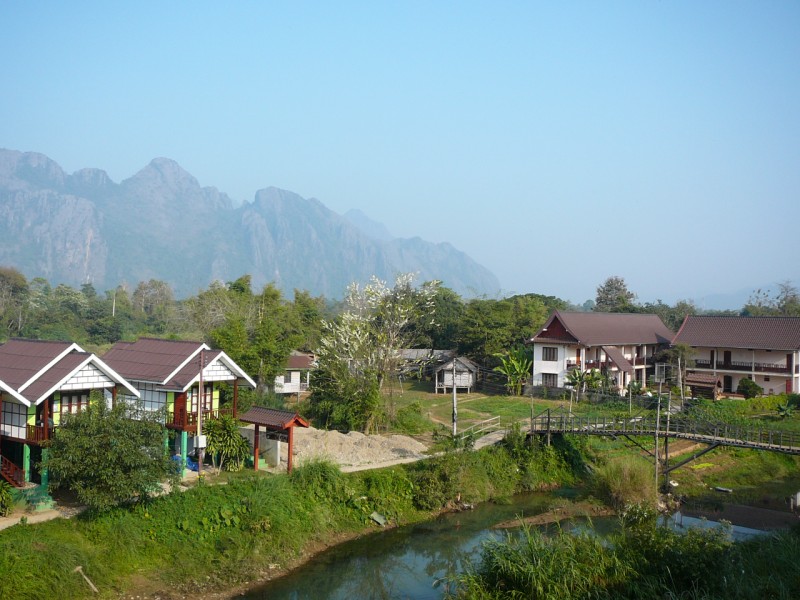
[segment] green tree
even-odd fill
[[[617,276],[611,276],[604,281],[597,289],[594,312],[632,312],[634,309],[634,302],[636,295],[627,289],[627,285],[623,277]]]
[[[133,500],[144,500],[161,489],[159,484],[166,480],[174,482],[177,476],[173,463],[163,449],[163,428],[157,415],[136,409],[122,402],[109,410],[103,398],[94,398],[87,409],[78,414],[65,416],[61,426],[55,430],[53,439],[47,443],[47,454],[40,466],[49,471],[52,483],[74,491],[80,501],[95,510],[102,511]]]
[[[29,288],[28,283],[24,275],[12,267],[0,267],[0,321],[3,327],[0,331],[0,336],[5,337],[19,335],[26,321],[29,295]]]
[[[507,380],[508,393],[517,396],[521,396],[523,387],[528,378],[531,374],[532,368],[532,359],[528,350],[523,347],[519,346],[508,352],[497,356],[502,363],[493,370],[506,376]]]

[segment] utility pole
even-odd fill
[[[456,358],[454,355],[453,359],[452,380],[452,390],[453,396],[452,400],[453,404],[452,419],[452,434],[454,439],[457,434],[457,403],[456,380]]]
[[[197,425],[197,433],[196,437],[198,450],[198,478],[202,480],[205,443],[205,437],[202,433],[203,411],[204,394],[203,393],[203,380],[204,358],[203,351],[201,348],[199,357],[200,363],[198,390]]]

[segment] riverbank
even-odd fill
[[[463,503],[472,504],[574,481],[577,476],[564,451],[539,447],[510,450],[504,447],[488,448],[479,452],[449,453],[410,464],[346,474],[330,462],[306,462],[289,476],[247,472],[229,477],[226,485],[198,485],[180,493],[170,493],[142,505],[31,525],[17,525],[0,532],[0,598],[36,598],[57,596],[61,600],[92,596],[86,581],[75,570],[78,566],[100,591],[99,598],[137,597],[168,599],[227,595],[290,570],[329,546],[378,530],[370,515],[382,515],[392,527],[432,519],[459,497]]]

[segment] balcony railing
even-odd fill
[[[29,442],[39,444],[45,440],[52,439],[54,429],[53,425],[46,429],[44,425],[26,425],[26,441]]]
[[[173,419],[166,424],[168,428],[183,430],[196,430],[197,426],[197,411],[187,412],[185,408],[179,408],[174,411]],[[211,420],[218,419],[226,415],[233,415],[232,409],[228,408],[218,408],[220,409],[208,410],[203,411],[203,420]]]
[[[712,361],[703,359],[695,360],[695,366],[699,368],[734,371],[753,372],[780,373],[788,374],[792,371],[785,364],[733,361],[728,362],[716,361],[715,366],[712,366]]]

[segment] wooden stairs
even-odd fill
[[[5,457],[0,456],[0,475],[12,485],[17,488],[21,488],[25,486],[25,477],[24,470]]]

